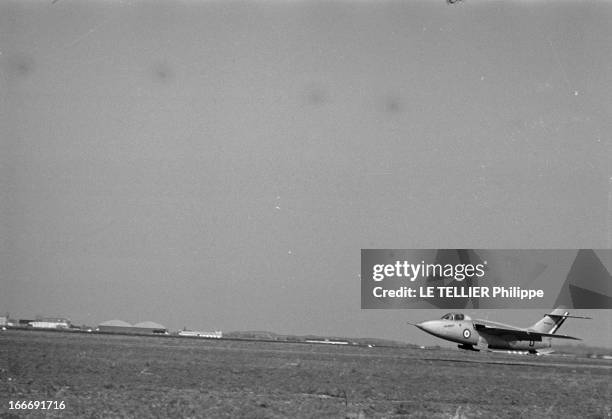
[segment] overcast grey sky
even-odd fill
[[[360,248],[611,248],[612,3],[601,1],[463,1],[451,6],[444,1],[308,1],[198,2],[49,0],[0,2],[1,234],[0,309],[16,316],[69,315],[75,322],[93,325],[115,317],[132,323],[150,319],[172,328],[240,330],[258,329],[285,333],[383,337],[430,344],[435,339],[406,327],[405,321],[441,316],[441,311],[360,311]],[[590,344],[612,346],[610,311],[598,311],[589,327],[567,321],[564,332],[587,338]],[[539,311],[489,312],[489,318],[528,325],[543,314]]]

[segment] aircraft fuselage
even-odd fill
[[[473,320],[469,319],[459,320],[451,320],[442,319],[438,320],[432,320],[423,322],[416,325],[420,329],[436,337],[453,342],[458,343],[462,349],[471,349],[478,346],[490,349],[526,351],[533,351],[551,347],[551,339],[534,336],[532,340],[516,340],[511,334],[505,335],[495,335],[481,334],[475,329]],[[492,325],[501,325],[498,323],[488,322],[478,319],[478,323],[486,323]]]

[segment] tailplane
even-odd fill
[[[546,314],[543,318],[530,327],[528,330],[538,332],[538,333],[555,334],[567,318],[590,319],[590,317],[573,316],[569,315],[569,311],[562,306],[557,308],[550,313]]]

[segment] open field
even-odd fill
[[[9,330],[0,333],[0,417],[40,417],[44,414],[53,417],[314,417],[437,417],[441,418],[488,417],[516,418],[567,417],[611,418],[612,409],[612,361],[553,356],[543,357],[471,352],[455,350],[427,350],[191,339],[20,331]],[[65,402],[66,410],[9,411],[10,400],[56,400]]]

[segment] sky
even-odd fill
[[[600,1],[462,1],[450,6],[444,1],[133,1],[58,1],[4,1],[0,6],[0,311],[22,319],[40,315],[68,316],[77,324],[95,325],[109,319],[159,322],[172,329],[266,330],[281,333],[390,338],[420,344],[441,343],[405,323],[440,317],[445,310],[360,310],[360,248],[527,248],[612,248],[612,177],[610,137],[612,130],[612,3]],[[580,335],[588,344],[612,347],[612,316],[610,310],[592,312],[591,323],[566,322],[563,333]],[[526,326],[544,314],[537,310],[495,310],[471,314]]]

